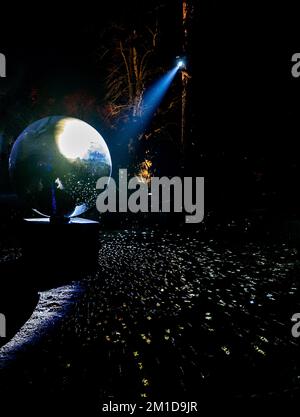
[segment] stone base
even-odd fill
[[[50,222],[49,218],[36,218],[32,219],[24,219],[23,225],[22,236],[23,258],[26,269],[32,273],[36,278],[37,287],[52,287],[58,283],[63,283],[80,278],[85,273],[93,272],[96,268],[97,260],[99,232],[99,223],[95,221],[79,218],[72,218],[69,223],[56,223]]]

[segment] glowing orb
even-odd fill
[[[11,177],[17,193],[23,201],[38,213],[52,217],[73,217],[81,214],[95,205],[98,193],[96,189],[96,183],[99,178],[105,176],[111,176],[111,157],[107,146],[100,133],[87,123],[75,118],[60,116],[50,116],[37,121],[27,127],[17,139],[12,149],[9,162],[9,168]]]

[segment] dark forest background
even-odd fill
[[[115,168],[130,164],[133,171],[143,170],[145,161],[151,160],[151,167],[145,166],[155,175],[200,175],[205,177],[207,212],[242,216],[291,217],[299,216],[300,203],[298,188],[299,171],[298,130],[300,79],[293,79],[290,72],[292,54],[300,51],[296,8],[286,7],[286,11],[247,3],[238,5],[190,0],[191,14],[188,21],[187,70],[189,74],[187,125],[184,150],[181,143],[180,95],[182,86],[180,76],[175,79],[151,125],[141,138],[126,138],[126,118],[110,117],[111,109],[107,94],[107,78],[118,61],[115,41],[119,39],[127,40],[137,32],[137,43],[146,41],[147,27],[158,27],[157,46],[148,63],[149,74],[145,80],[146,86],[174,65],[174,58],[182,53],[182,0],[149,0],[141,1],[88,3],[77,5],[40,5],[32,8],[16,6],[15,10],[1,10],[0,51],[7,56],[7,79],[0,79],[0,142],[1,164],[0,191],[5,194],[11,191],[7,170],[8,157],[12,144],[22,130],[32,121],[51,114],[64,114],[82,118],[99,129],[109,146]],[[166,111],[172,102],[171,111]]]

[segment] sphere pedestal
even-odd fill
[[[68,223],[52,221],[48,218],[35,218],[33,219],[24,219],[22,232],[23,248],[23,259],[26,270],[31,274],[38,288],[42,288],[61,284],[78,279],[86,273],[91,273],[95,270],[97,263],[99,232],[99,222],[94,221],[81,218],[72,218]]]

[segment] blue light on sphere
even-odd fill
[[[102,136],[92,126],[81,120],[74,118],[62,116],[51,116],[39,120],[29,125],[17,139],[12,149],[9,161],[9,169],[11,178],[16,191],[19,196],[27,205],[40,214],[51,217],[63,217],[67,218],[80,215],[95,205],[98,193],[96,189],[96,182],[101,177],[111,175],[111,157],[107,146]]]

